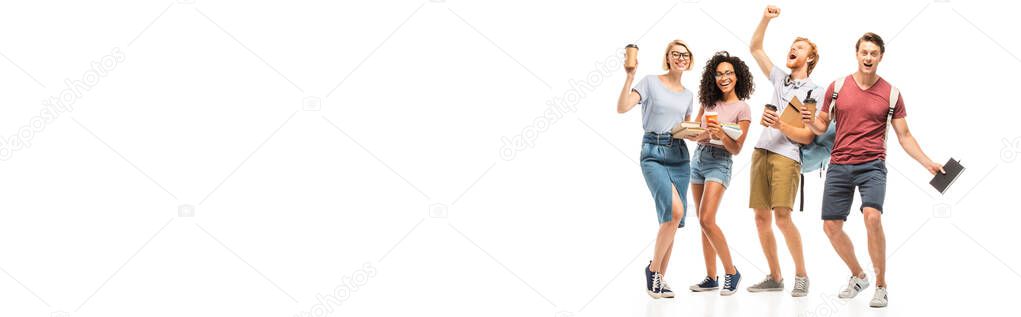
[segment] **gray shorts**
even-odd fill
[[[887,171],[884,160],[876,160],[858,164],[830,164],[826,177],[822,206],[822,220],[846,220],[849,214],[853,200],[854,190],[857,186],[862,203],[860,209],[861,211],[866,207],[874,208],[882,212],[886,189],[886,181]]]

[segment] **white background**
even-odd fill
[[[769,26],[766,53],[779,62],[796,35],[816,40],[822,58],[812,77],[822,83],[854,71],[853,42],[867,30],[887,39],[887,53],[878,72],[902,90],[912,131],[933,160],[961,159],[968,169],[944,197],[927,186],[929,175],[892,141],[888,156],[889,180],[884,220],[889,258],[890,308],[867,309],[871,289],[849,302],[834,300],[849,274],[830,246],[818,220],[822,179],[808,174],[806,212],[794,215],[802,234],[812,286],[809,297],[795,300],[784,294],[750,294],[742,289],[764,277],[766,267],[747,202],[749,153],[762,128],[754,124],[718,216],[746,281],[734,297],[684,291],[704,276],[696,218],[679,231],[668,279],[679,293],[676,300],[652,300],[645,294],[642,274],[657,227],[653,203],[637,164],[641,134],[640,109],[619,116],[613,108],[625,77],[619,66],[605,71],[601,63],[619,63],[619,48],[635,41],[641,48],[639,76],[662,72],[658,59],[667,41],[678,37],[690,43],[698,70],[714,50],[728,50],[753,66],[758,91],[750,100],[756,121],[769,97],[769,82],[757,71],[746,47],[765,2],[525,2],[199,1],[188,3],[121,1],[4,3],[0,9],[0,135],[6,140],[26,130],[31,146],[13,151],[0,165],[0,316],[391,316],[396,315],[611,316],[643,315],[830,316],[1012,314],[1021,280],[1016,180],[1021,169],[1016,75],[1021,69],[1018,6],[1003,1],[928,1],[782,2],[782,15]],[[125,59],[74,102],[72,110],[27,131],[46,100],[66,90],[65,79],[78,80],[116,48]],[[861,215],[854,212],[846,225],[864,267],[869,267]],[[532,146],[505,153],[503,138],[529,135]],[[777,230],[780,258],[791,289],[793,265]],[[548,102],[569,96],[573,107],[551,112]],[[698,72],[684,73],[683,84],[696,90]],[[337,289],[344,298],[320,302]],[[570,82],[595,80],[582,88]]]

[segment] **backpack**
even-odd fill
[[[830,159],[831,153],[835,140],[835,133],[836,123],[835,118],[837,114],[835,104],[846,77],[843,77],[832,82],[834,87],[829,106],[831,117],[831,123],[826,131],[822,134],[815,137],[812,142],[801,146],[800,151],[801,164],[800,205],[800,211],[804,212],[804,174],[817,170],[820,170],[820,177]],[[894,111],[897,102],[899,98],[899,91],[895,86],[891,85],[891,90],[889,100],[889,108],[887,116],[887,126],[891,124]],[[807,95],[810,96],[811,92],[810,90]],[[888,135],[884,135],[885,140]]]

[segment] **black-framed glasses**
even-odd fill
[[[715,78],[718,79],[722,79],[728,77],[734,76],[736,74],[734,71],[728,70],[721,73],[722,72],[716,72],[715,74]]]
[[[690,59],[691,55],[690,53],[686,52],[671,51],[668,56],[672,59]]]

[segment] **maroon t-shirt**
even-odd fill
[[[858,164],[879,159],[885,159],[885,137],[891,85],[881,77],[870,89],[863,90],[857,85],[852,76],[846,76],[836,102],[836,130],[835,141],[831,155],[831,164]],[[905,118],[906,114],[903,98],[901,95],[894,107],[893,119]],[[834,87],[832,82],[827,89],[823,103],[822,112],[830,113],[830,104]]]

